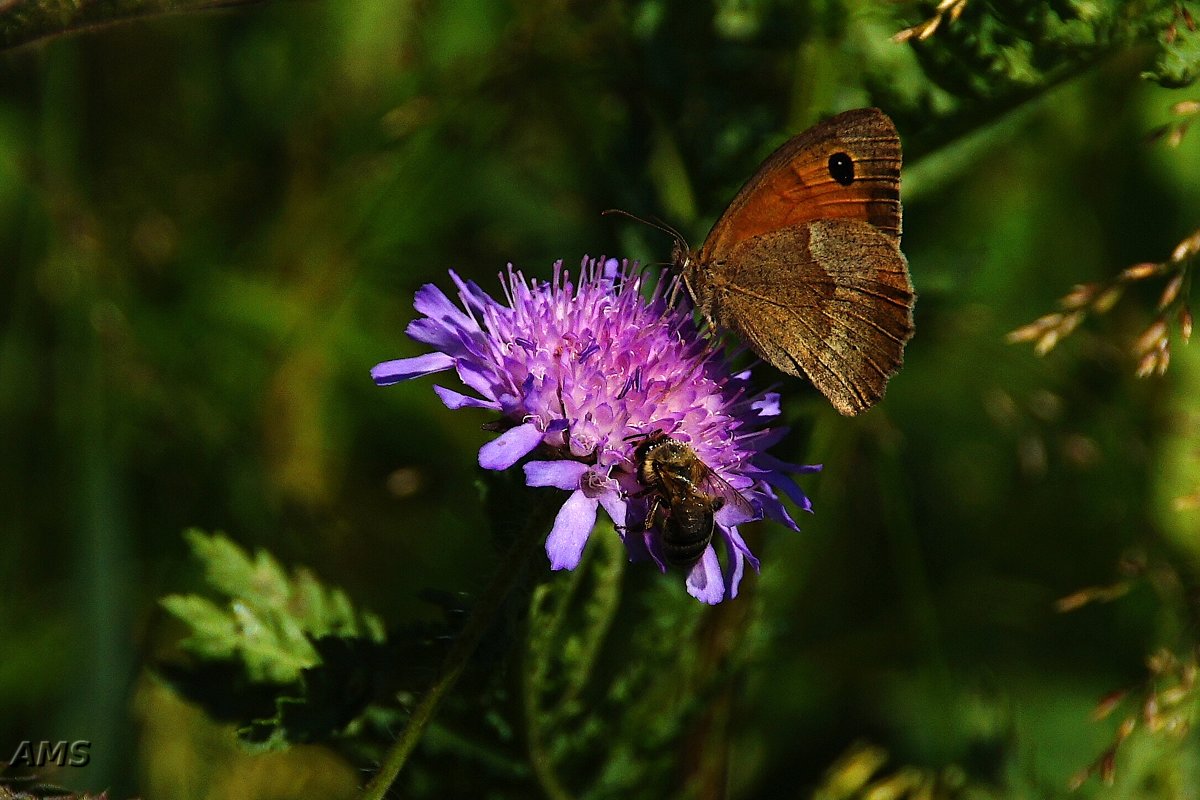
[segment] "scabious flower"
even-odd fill
[[[781,412],[778,392],[752,393],[747,371],[732,374],[726,356],[701,336],[686,305],[666,302],[672,283],[659,280],[646,297],[637,264],[585,257],[576,285],[557,262],[550,283],[528,280],[511,266],[501,278],[506,298],[503,304],[452,272],[461,308],[432,283],[417,290],[414,306],[423,316],[409,324],[407,333],[437,352],[378,364],[371,375],[380,386],[452,369],[474,395],[435,385],[435,393],[451,409],[474,407],[499,412],[508,429],[480,449],[479,463],[484,469],[505,470],[533,452],[536,458],[523,464],[527,485],[555,487],[570,492],[550,530],[545,547],[553,569],[573,569],[579,562],[601,506],[612,519],[633,559],[650,557],[666,572],[655,531],[647,524],[648,500],[637,476],[636,445],[656,431],[688,444],[699,458],[750,502],[756,519],[766,516],[798,530],[775,491],[785,493],[804,511],[812,504],[787,473],[820,469],[784,463],[765,452],[787,432],[766,425]],[[759,563],[737,531],[746,514],[728,503],[716,513],[716,535],[686,577],[688,593],[711,605],[736,596],[747,561],[758,571]],[[723,565],[714,546],[719,541],[726,553]]]

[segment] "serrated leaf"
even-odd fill
[[[239,642],[238,627],[235,621],[227,611],[205,597],[194,595],[168,595],[160,600],[161,605],[170,613],[189,626],[191,633],[181,644],[188,651],[203,658],[219,658],[231,656],[236,650]]]
[[[237,612],[251,628],[249,636],[260,637],[264,630],[276,632],[293,650],[302,651],[305,637],[318,637],[333,633],[350,636],[360,635],[362,622],[350,599],[341,589],[325,587],[311,571],[298,566],[290,577],[277,560],[265,551],[259,550],[253,558],[242,548],[219,532],[211,535],[192,528],[185,533],[195,556],[204,563],[206,580],[214,589],[241,604]]]
[[[184,535],[195,557],[205,565],[205,577],[207,582],[217,590],[231,596],[243,593],[253,584],[254,566],[248,554],[239,546],[220,533],[208,534],[201,530],[193,528],[185,531]]]
[[[252,590],[247,599],[256,599],[261,604],[282,609],[287,604],[291,591],[286,573],[282,566],[264,550],[259,550],[256,554],[251,584]]]
[[[308,569],[297,568],[294,575],[291,609],[297,617],[304,620],[306,628],[316,635],[324,635],[323,620],[326,615],[325,589]]]
[[[233,601],[232,613],[240,627],[239,648],[251,678],[255,680],[284,683],[296,680],[302,670],[315,664],[320,660],[300,625],[295,620],[272,613],[269,609],[264,613],[240,601]]]
[[[289,742],[312,741],[337,734],[366,709],[375,680],[371,671],[387,639],[381,619],[371,614],[358,612],[344,590],[323,586],[313,572],[297,567],[290,576],[273,556],[260,550],[253,556],[220,533],[210,535],[194,529],[185,533],[195,555],[204,563],[206,579],[212,588],[226,598],[226,605],[199,595],[172,595],[162,599],[163,606],[191,628],[181,647],[202,661],[196,665],[163,667],[160,671],[180,693],[240,723],[244,737],[258,748],[272,749]],[[273,713],[264,713],[262,687],[267,687]],[[220,695],[226,689],[246,695],[245,702]],[[226,686],[213,685],[212,676],[225,675]]]
[[[327,633],[334,633],[340,635],[358,635],[357,626],[352,605],[347,595],[341,589],[333,589],[330,593],[326,617]]]
[[[286,573],[276,560],[265,551],[259,550],[253,558],[241,547],[219,532],[209,535],[197,529],[190,529],[185,534],[197,559],[204,563],[206,580],[215,589],[231,597],[239,597],[256,606],[282,608],[287,602],[290,592]]]

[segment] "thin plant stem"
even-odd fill
[[[385,755],[378,771],[360,796],[360,800],[383,800],[435,715],[441,702],[460,677],[483,636],[491,625],[509,593],[520,581],[530,556],[541,551],[537,546],[547,531],[547,514],[534,512],[530,514],[504,555],[493,578],[474,606],[470,618],[448,654],[439,674],[414,709],[405,726]]]

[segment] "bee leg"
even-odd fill
[[[651,502],[647,510],[645,517],[636,532],[642,533],[650,529],[657,521],[658,516],[663,509],[663,506],[660,498],[656,496]]]
[[[642,520],[639,524],[631,525],[623,525],[615,524],[614,527],[624,535],[624,533],[643,533],[650,527],[647,523],[650,518],[650,512],[648,511],[646,518]],[[651,507],[652,510],[657,503],[656,499]],[[627,495],[631,497],[636,495]]]

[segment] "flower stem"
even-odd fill
[[[492,623],[510,591],[520,582],[525,566],[531,555],[540,551],[537,545],[548,531],[546,509],[542,503],[537,510],[527,516],[521,529],[512,540],[499,565],[496,574],[474,605],[470,618],[447,655],[441,671],[414,709],[403,730],[384,756],[379,770],[360,796],[360,800],[382,800],[406,763],[445,696],[458,680],[482,638]]]

